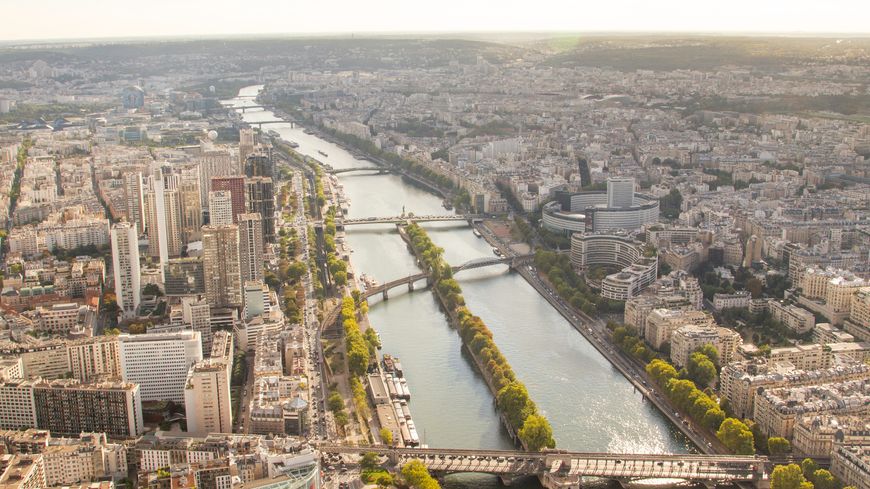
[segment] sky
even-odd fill
[[[295,35],[328,34],[483,32],[492,31],[573,32],[699,32],[722,33],[833,33],[870,34],[870,0],[598,0],[323,0],[39,0],[0,0],[0,19],[6,19],[0,28],[0,40],[69,39],[115,37],[254,35],[273,34]]]

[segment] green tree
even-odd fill
[[[418,460],[412,460],[403,466],[401,470],[402,476],[407,484],[418,489],[438,489],[441,487],[437,482],[429,473],[422,461]]]
[[[771,489],[802,489],[802,483],[806,481],[802,473],[800,465],[795,464],[788,465],[779,465],[773,468],[770,478],[770,485]]]
[[[381,472],[376,474],[372,481],[379,488],[388,488],[394,486],[394,479],[392,475],[386,472]]]
[[[825,469],[818,469],[813,474],[811,480],[815,488],[816,489],[837,489],[840,485],[838,480],[831,474],[831,472]]]
[[[369,471],[377,469],[379,464],[378,461],[378,455],[373,452],[365,452],[362,457],[360,463],[360,469],[363,471]]]
[[[790,442],[786,439],[781,437],[770,437],[767,443],[768,453],[773,456],[779,455],[783,455],[791,452],[791,446]]]
[[[539,451],[545,448],[555,448],[552,429],[546,418],[537,414],[532,414],[527,417],[522,427],[518,433],[519,438],[524,441],[529,451]]]
[[[737,454],[742,455],[751,455],[755,453],[754,440],[751,430],[740,420],[733,418],[726,418],[721,424],[717,433],[717,438],[728,448]]]
[[[526,387],[520,382],[515,381],[508,384],[498,392],[497,399],[497,403],[504,413],[513,427],[522,427],[525,420],[535,410],[535,406],[529,397]]]
[[[341,411],[344,407],[344,401],[339,393],[334,391],[329,396],[327,400],[328,409],[334,412]]]
[[[709,358],[717,368],[717,370],[720,365],[719,353],[714,345],[707,343],[697,350],[698,352],[703,354]]]
[[[705,387],[710,386],[716,376],[716,368],[713,362],[705,355],[699,352],[691,353],[687,366],[688,377],[694,381],[698,386]]]
[[[383,443],[388,446],[392,446],[393,442],[393,435],[392,431],[386,428],[381,428],[379,432],[380,437]]]
[[[800,464],[802,472],[805,478],[809,479],[813,476],[815,472],[820,468],[813,459],[809,458],[805,458]]]
[[[145,286],[143,290],[143,295],[152,296],[156,296],[158,297],[163,296],[163,293],[158,285],[151,283]]]

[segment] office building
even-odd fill
[[[118,338],[114,336],[96,336],[70,341],[67,346],[68,361],[73,378],[83,382],[89,382],[97,378],[118,378],[122,377]]]
[[[211,181],[211,191],[226,191],[230,192],[231,208],[233,223],[237,222],[237,216],[246,212],[245,180],[245,176],[220,176],[218,177],[213,177]]]
[[[224,190],[210,191],[208,195],[209,207],[209,221],[211,225],[228,225],[233,223],[232,204],[232,192]]]
[[[608,178],[606,183],[607,187],[607,206],[610,208],[626,208],[633,205],[634,195],[634,189],[635,183],[633,178]]]
[[[49,430],[53,434],[73,435],[77,436],[83,432],[104,433],[111,437],[133,438],[141,434],[144,430],[140,392],[140,386],[132,383],[111,382],[83,384],[75,380],[68,380],[41,381],[33,383],[32,389],[37,422],[38,427]]]
[[[179,195],[181,207],[181,224],[184,242],[188,243],[201,240],[201,228],[203,224],[203,215],[201,191],[201,179],[198,165],[193,165],[181,169],[179,181]]]
[[[141,173],[137,171],[125,174],[124,177],[124,195],[126,206],[126,211],[127,221],[134,224],[135,231],[137,235],[144,233],[145,229],[145,221],[143,204],[145,199],[143,194],[144,186],[143,179]]]
[[[113,268],[116,299],[122,315],[126,317],[135,317],[140,301],[141,287],[140,283],[141,277],[139,256],[138,239],[135,225],[127,222],[120,222],[113,225],[111,233]]]
[[[272,179],[267,177],[254,177],[245,179],[245,192],[247,213],[259,213],[262,218],[263,238],[264,243],[275,243],[275,202],[274,187]]]
[[[167,296],[181,296],[203,294],[205,290],[204,281],[204,276],[203,261],[201,257],[189,257],[187,258],[173,258],[168,261],[164,268],[164,291]]]
[[[187,431],[192,434],[203,436],[212,433],[232,433],[232,408],[230,394],[230,378],[233,358],[215,357],[197,362],[190,368],[184,392],[185,408],[187,415]]]
[[[180,403],[184,401],[184,388],[190,366],[203,359],[201,337],[200,331],[183,331],[174,333],[151,333],[136,335],[123,334],[118,337],[122,375],[125,381],[137,383],[141,386],[141,396],[143,401],[160,400],[170,400]]]
[[[253,128],[249,127],[244,127],[239,130],[240,141],[239,144],[239,157],[238,164],[239,168],[244,167],[247,160],[248,156],[254,152],[255,143],[254,132]]]
[[[243,284],[253,280],[262,281],[264,277],[264,261],[263,252],[264,248],[263,235],[263,219],[259,213],[246,213],[238,216],[239,244],[239,258],[241,270],[241,279]]]
[[[203,227],[203,258],[206,300],[213,308],[242,307],[242,287],[239,257],[239,236],[238,225],[229,225],[215,226],[209,225]]]
[[[167,262],[170,257],[175,257],[181,254],[183,244],[181,199],[178,188],[178,175],[164,175],[158,168],[153,174],[145,179],[144,204],[146,230],[149,241],[148,255],[159,259],[161,266]]]
[[[274,163],[271,157],[267,154],[258,151],[257,153],[249,154],[245,160],[244,165],[244,172],[246,177],[263,177],[274,178]]]

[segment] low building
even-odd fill
[[[870,445],[870,420],[866,416],[812,415],[799,418],[795,424],[792,445],[793,451],[802,456],[817,458],[830,458],[835,444],[842,444],[851,445],[866,444]]]
[[[803,334],[812,330],[815,325],[815,317],[811,312],[807,310],[792,304],[787,304],[779,300],[771,299],[768,304],[768,308],[773,318],[782,323],[788,328],[798,334]]]
[[[716,348],[719,355],[719,365],[726,365],[734,359],[738,348],[742,343],[742,339],[739,333],[728,328],[707,326],[685,325],[674,331],[671,337],[671,350],[670,355],[672,363],[677,367],[686,366],[692,353],[705,345],[709,344]]]
[[[751,295],[748,291],[739,291],[732,294],[720,293],[713,294],[713,306],[715,310],[720,311],[726,309],[748,309],[750,305]]]
[[[754,420],[762,433],[770,437],[776,436],[791,440],[797,417],[815,414],[866,414],[870,408],[870,380],[854,380],[845,382],[804,386],[793,386],[764,389],[755,397]]]
[[[831,462],[831,473],[838,478],[844,486],[852,486],[858,489],[870,489],[870,444],[863,445],[837,445],[833,452]]]
[[[759,360],[734,362],[723,366],[720,372],[719,389],[722,398],[727,399],[735,416],[742,419],[753,418],[755,398],[759,390],[784,386],[804,386],[818,384],[870,379],[870,366],[860,364],[815,370],[801,370],[788,362],[778,363]]]

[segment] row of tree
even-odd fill
[[[624,308],[624,303],[620,301],[612,301],[605,299],[588,286],[584,278],[574,272],[568,255],[538,249],[535,256],[535,264],[538,270],[545,272],[549,281],[560,296],[573,307],[587,314],[622,312]]]
[[[673,404],[705,428],[716,431],[717,438],[728,448],[737,454],[748,455],[755,453],[755,437],[749,426],[741,420],[730,417],[726,417],[726,413],[716,400],[696,386],[695,382],[688,378],[683,378],[673,365],[661,359],[655,359],[647,364],[646,370],[655,383],[662,387]],[[695,353],[713,363],[702,350]],[[683,371],[683,376],[687,375],[687,371]]]
[[[498,407],[528,449],[534,451],[555,447],[552,430],[546,418],[539,414],[536,405],[531,399],[524,384],[517,379],[515,374],[505,358],[493,340],[493,335],[481,318],[472,314],[465,304],[461,289],[457,281],[452,278],[452,270],[443,258],[443,250],[433,243],[424,229],[414,222],[405,228],[413,247],[423,263],[425,270],[431,274],[437,291],[446,306],[456,317],[459,332],[464,344],[482,367],[484,373],[491,381],[497,391],[496,398]]]
[[[771,489],[857,489],[853,486],[849,486],[843,487],[842,482],[832,475],[831,472],[825,469],[820,469],[816,463],[811,459],[808,458],[803,460],[801,464],[778,465],[772,470],[770,478],[770,485]]]

